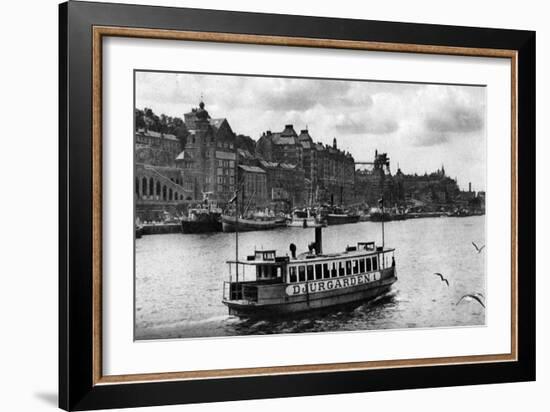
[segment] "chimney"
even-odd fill
[[[469,192],[473,191],[472,190],[471,182],[469,182]]]
[[[333,148],[336,149],[337,147],[337,142],[336,138],[333,138]]]

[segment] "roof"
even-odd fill
[[[164,134],[156,131],[140,129],[137,132],[146,136],[147,136],[159,138],[163,138],[165,139],[177,141],[178,140],[176,136],[172,134]]]
[[[268,168],[276,168],[278,165],[279,164],[275,162],[271,162],[264,160],[260,160],[260,164],[265,167]]]
[[[178,161],[194,161],[194,158],[191,152],[187,151],[183,151],[179,153],[175,160]]]
[[[294,145],[298,143],[295,137],[291,136],[283,136],[279,133],[273,133],[272,136],[272,142],[277,145]]]
[[[238,154],[243,157],[246,158],[254,158],[254,157],[248,150],[244,149],[237,149]]]
[[[256,166],[240,165],[238,167],[247,172],[256,173],[266,173],[264,170]]]
[[[209,119],[209,122],[214,128],[219,129],[224,121],[227,120],[224,118],[219,118],[215,119]]]

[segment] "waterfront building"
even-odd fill
[[[407,201],[413,199],[420,199],[423,201],[442,205],[456,201],[459,194],[459,189],[456,180],[446,175],[444,165],[441,168],[434,172],[421,175],[403,175],[401,181],[403,189],[402,197],[396,199],[399,201]]]
[[[148,130],[149,129],[138,129],[135,133],[135,155],[137,163],[160,166],[175,166],[175,158],[180,152],[182,148],[180,141],[175,135]]]
[[[193,191],[188,188],[184,187],[184,176],[181,169],[177,164],[176,159],[181,150],[181,143],[174,135],[153,131],[141,127],[135,133],[135,187],[134,192],[136,208],[136,216],[142,221],[161,221],[170,216],[175,216],[183,214],[185,201],[193,197]]]
[[[353,157],[348,153],[338,149],[336,137],[334,138],[332,146],[316,143],[314,147],[316,152],[315,157],[316,169],[315,182],[312,188],[313,196],[317,203],[349,205],[354,202],[355,196],[355,162]]]
[[[282,132],[273,133],[269,131],[263,133],[256,145],[256,154],[266,161],[296,166],[295,173],[301,174],[300,170],[303,170],[303,179],[300,177],[300,194],[296,193],[292,202],[294,206],[302,206],[321,203],[348,204],[352,203],[354,199],[354,176],[355,172],[354,159],[350,154],[338,149],[335,138],[332,146],[324,146],[319,143],[315,143],[308,130],[303,128],[298,136],[291,124],[287,124]]]
[[[299,168],[303,168],[303,153],[302,146],[294,129],[292,124],[287,124],[282,132],[277,132],[273,133],[269,130],[263,133],[256,145],[256,154],[260,157],[268,161],[275,162],[282,162],[298,166]]]
[[[264,160],[259,160],[259,165],[266,173],[266,181],[267,191],[272,209],[278,211],[289,211],[291,208],[304,206],[307,200],[304,195],[305,183],[304,170],[294,165],[282,162],[271,162]]]
[[[194,191],[194,199],[201,199],[204,193],[209,193],[209,199],[220,204],[228,201],[233,195],[236,185],[236,164],[235,141],[236,137],[226,118],[212,119],[205,108],[205,103],[201,101],[198,108],[194,108],[184,116],[188,134],[184,151],[183,158],[188,181],[193,183]]]
[[[237,171],[240,189],[239,192],[239,200],[242,210],[252,211],[265,208],[269,206],[269,202],[267,190],[266,173],[264,170],[256,166],[243,165],[239,165]]]
[[[304,174],[305,178],[309,180],[311,186],[313,190],[317,185],[317,152],[315,149],[315,144],[312,138],[309,133],[308,128],[301,130],[298,140],[302,147],[302,154]]]

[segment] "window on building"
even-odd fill
[[[139,179],[137,178],[135,178],[135,193],[138,197],[139,195]]]
[[[289,269],[289,282],[294,283],[297,281],[296,271],[296,267],[295,266],[291,266]]]
[[[222,192],[223,190],[223,189],[222,185],[218,184],[217,186],[217,190],[218,192]]]
[[[172,189],[169,189],[169,200],[172,201],[173,199],[173,194]]]
[[[165,186],[163,186],[162,193],[162,198],[165,202],[167,199],[167,187]]]
[[[366,271],[369,272],[372,270],[371,258],[366,258]]]
[[[364,273],[365,271],[365,261],[364,259],[360,259],[359,262],[359,269],[360,273]]]
[[[373,270],[378,270],[378,256],[374,256],[372,260],[373,266]]]
[[[298,277],[300,282],[304,282],[306,280],[305,273],[305,266],[302,265],[298,267]]]
[[[349,259],[347,262],[346,260],[346,275],[350,275],[352,272],[352,263]]]
[[[339,265],[339,276],[343,276],[345,275],[344,262],[341,262],[340,260]]]
[[[151,197],[154,193],[154,181],[152,177],[149,180],[149,194]]]
[[[337,266],[335,262],[332,263],[331,276],[332,278],[337,277],[337,268],[336,268]]]
[[[358,260],[353,260],[353,274],[355,274],[359,273],[359,267]]]
[[[142,178],[142,195],[143,197],[147,196],[147,180],[144,176],[144,178]]]

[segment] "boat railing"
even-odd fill
[[[223,286],[223,300],[229,300],[231,301],[238,300],[250,302],[257,302],[258,298],[258,290],[257,285],[253,284],[249,284],[242,282],[235,283],[237,282],[224,281]]]

